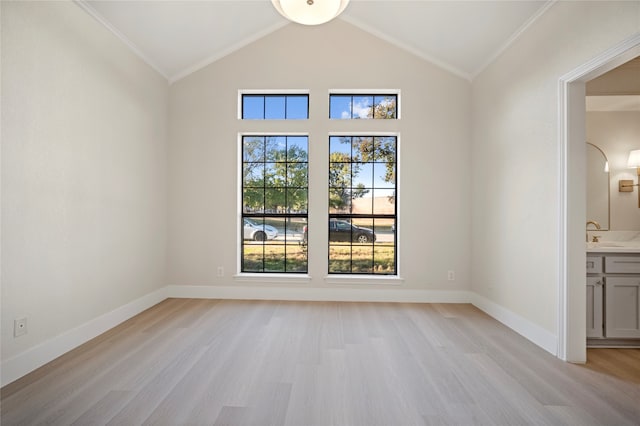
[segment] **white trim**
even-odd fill
[[[567,284],[567,244],[566,223],[568,223],[567,210],[567,145],[566,143],[567,137],[566,133],[567,111],[566,101],[567,97],[567,86],[561,79],[559,83],[558,98],[559,105],[558,112],[558,178],[557,182],[558,188],[558,221],[556,226],[558,235],[557,249],[558,257],[558,291],[557,322],[558,345],[556,350],[558,359],[566,360],[566,345],[567,341],[566,336],[567,332],[566,328],[567,320],[566,316]]]
[[[453,74],[470,82],[472,79],[470,74],[441,60],[427,54],[394,38],[376,28],[350,16],[342,15],[338,19],[343,20],[387,42],[420,58],[425,60],[438,67]]]
[[[382,288],[370,288],[365,290],[361,288],[309,287],[245,286],[221,286],[173,285],[168,287],[167,297],[174,298],[200,298],[242,300],[265,300],[360,302],[434,303],[471,303],[473,296],[471,292],[464,290],[458,291]]]
[[[439,290],[384,288],[317,287],[299,286],[292,287],[280,286],[258,286],[246,285],[224,286],[192,285],[171,285],[166,286],[58,336],[2,362],[2,387],[10,383],[142,312],[168,298],[224,299],[231,300],[261,300],[361,302],[418,303],[467,303],[472,304],[500,322],[554,355],[557,345],[556,336],[505,308],[469,290]],[[269,284],[261,275],[262,282]]]
[[[122,42],[137,56],[162,76],[170,83],[171,81],[167,73],[163,71],[161,67],[159,66],[141,51],[139,47],[130,40],[115,27],[90,5],[89,1],[83,0],[73,0],[76,5],[78,6],[106,28]]]
[[[488,58],[475,72],[471,73],[471,79],[472,81],[500,56],[528,29],[544,14],[559,0],[550,0],[545,3],[522,25],[492,54]]]
[[[329,275],[324,278],[325,283],[332,285],[387,285],[398,286],[404,283],[404,278],[397,275],[360,275],[356,274],[350,275],[343,275],[338,274],[334,275]]]
[[[151,307],[161,302],[167,298],[166,293],[167,287],[163,287],[112,311],[102,315],[62,334],[46,341],[19,354],[7,360],[3,360],[0,369],[2,374],[1,381],[1,386],[8,384],[92,339]]]
[[[586,352],[586,340],[577,347],[572,338],[576,333],[572,328],[572,324],[584,323],[584,318],[575,318],[568,309],[572,292],[570,282],[572,277],[576,277],[584,272],[571,266],[570,254],[574,248],[580,246],[584,248],[584,242],[581,237],[584,233],[579,233],[580,241],[572,241],[570,231],[571,219],[568,212],[568,203],[572,191],[571,182],[582,179],[578,176],[570,176],[568,152],[573,145],[585,141],[574,141],[570,134],[571,124],[569,118],[570,110],[578,106],[573,106],[569,91],[577,84],[583,84],[587,81],[599,76],[624,63],[640,54],[640,33],[636,33],[618,44],[568,73],[560,77],[558,95],[558,150],[559,155],[558,192],[560,198],[558,212],[558,254],[559,258],[558,279],[558,341],[557,356],[562,360],[582,362],[584,356],[580,354]]]
[[[272,283],[281,284],[305,284],[310,282],[312,278],[311,275],[294,273],[290,274],[268,273],[239,273],[233,276],[234,281],[239,282],[257,283],[274,284]]]
[[[538,325],[524,318],[500,305],[495,303],[484,297],[473,292],[472,304],[506,326],[552,354],[556,356],[557,344],[557,337],[552,333],[542,328]]]

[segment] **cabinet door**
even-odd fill
[[[615,338],[640,338],[640,277],[607,277],[605,285],[605,333],[606,337]]]
[[[604,306],[603,295],[603,277],[587,277],[587,322],[586,335],[590,338],[599,338],[603,337],[603,310]]]

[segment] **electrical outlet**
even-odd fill
[[[27,319],[28,318],[24,317],[23,318],[15,319],[14,322],[14,337],[18,337],[27,334]]]
[[[449,281],[454,281],[455,279],[455,271],[451,270],[448,271],[448,276],[447,276]]]
[[[221,266],[220,265],[217,269],[217,276],[219,277],[223,277],[224,275],[224,268]]]

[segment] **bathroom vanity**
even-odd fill
[[[629,242],[600,242],[587,244],[587,330],[588,346],[640,346],[640,243],[636,241]]]

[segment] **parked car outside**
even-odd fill
[[[372,229],[354,225],[346,221],[342,220],[331,219],[329,222],[329,241],[339,242],[342,241],[348,241],[362,243],[376,242],[376,235]],[[307,233],[308,229],[306,225],[303,229],[303,236],[302,243],[307,244]]]
[[[257,224],[251,220],[244,218],[243,239],[248,240],[260,241],[271,240],[275,239],[278,235],[278,230],[274,227],[270,225],[264,224]]]

